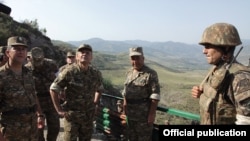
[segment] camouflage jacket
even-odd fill
[[[68,65],[69,67],[69,64],[64,64],[66,65],[61,66],[59,69],[58,73],[62,72]]]
[[[94,102],[95,92],[99,90],[99,89],[102,85],[102,75],[100,71],[93,67],[89,66],[88,70],[84,71],[80,68],[78,64],[74,63],[66,68],[61,72],[59,74],[53,83],[53,90],[57,92],[59,92],[65,88],[66,87],[68,88],[65,90],[66,96],[66,101],[64,107],[67,110],[73,110],[85,112],[86,111],[95,109],[94,108]]]
[[[127,104],[127,116],[128,116],[130,120],[147,120],[149,110],[150,106],[150,99],[153,99],[160,100],[160,85],[159,85],[157,72],[150,68],[144,65],[142,69],[137,74],[133,74],[133,68],[128,71],[127,73],[126,80],[124,84],[124,89],[122,95],[126,98]]]
[[[203,86],[203,93],[200,98],[200,106],[201,124],[215,125],[216,124],[235,124],[236,120],[236,115],[242,115],[250,118],[250,69],[236,62],[232,64],[232,65],[228,73],[224,67],[228,64],[224,64],[220,67],[215,69],[215,71],[209,75]]]
[[[31,62],[28,63],[24,66],[31,70],[33,75],[33,79],[35,80],[35,86],[37,93],[38,97],[43,97],[50,96],[49,91],[50,86],[52,82],[53,82],[56,77],[56,73],[58,70],[58,68],[55,62],[54,61],[50,59],[44,58],[42,66],[38,67],[34,67]]]
[[[23,67],[22,70],[22,74],[20,75],[15,75],[13,71],[10,70],[8,63],[5,64],[5,65],[0,68],[0,112],[10,111],[16,108],[30,108],[35,106],[36,104],[36,98],[35,91],[34,82],[32,78],[32,74],[27,68]]]

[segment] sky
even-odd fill
[[[215,23],[222,22],[233,24],[238,30],[241,39],[250,39],[250,1],[248,0],[0,0],[2,2],[12,8],[11,16],[17,21],[32,20],[37,20],[39,27],[47,30],[46,34],[51,40],[72,41],[76,41],[87,40],[93,38],[100,38],[106,40],[118,41],[133,40],[143,40],[153,42],[165,42],[170,41],[177,42],[181,42],[189,44],[197,44],[200,40],[202,34],[205,28]]]

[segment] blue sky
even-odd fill
[[[230,23],[236,26],[240,35],[241,39],[250,39],[250,16],[246,13],[250,13],[250,0],[163,0],[0,0],[5,4],[12,8],[11,16],[17,21],[29,20],[33,20],[37,19],[40,28],[46,28],[48,37],[54,40],[71,41],[85,40],[96,37],[106,40],[120,41],[129,40],[135,40],[158,41],[163,42],[168,41],[181,42],[193,44],[197,44],[201,37],[202,33],[206,27],[218,22],[225,22]]]

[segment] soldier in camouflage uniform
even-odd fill
[[[8,62],[4,66],[0,67],[0,134],[5,140],[10,141],[38,141],[37,126],[38,122],[44,121],[41,117],[42,114],[39,102],[35,93],[34,82],[32,78],[32,73],[26,68],[22,65],[25,61],[28,47],[26,43],[26,39],[22,37],[17,36],[13,36],[8,39],[8,46],[5,54],[9,57]]]
[[[124,98],[123,103],[124,101],[124,112],[128,119],[127,127],[126,131],[127,139],[130,141],[151,141],[152,139],[153,124],[155,119],[157,106],[160,99],[160,89],[157,72],[144,64],[144,57],[142,47],[136,47],[134,48],[130,48],[130,60],[132,67],[127,73],[124,89],[122,94]]]
[[[49,141],[56,141],[57,137],[59,133],[60,126],[60,122],[59,117],[53,105],[53,103],[51,99],[49,89],[56,76],[56,72],[58,71],[58,68],[56,64],[53,60],[46,58],[44,58],[44,53],[42,49],[38,47],[35,47],[31,49],[31,61],[25,65],[25,66],[31,70],[33,74],[33,78],[35,81],[35,86],[40,104],[46,119],[47,127],[48,130],[46,140]],[[39,141],[45,141],[44,134],[44,129],[42,128],[40,129],[39,130]]]
[[[75,63],[76,59],[75,56],[75,52],[69,51],[67,53],[66,63],[68,63],[64,65],[59,68],[59,72],[63,72],[61,71],[66,68],[68,66],[74,63]]]
[[[64,69],[57,77],[50,87],[50,91],[52,99],[53,99],[54,105],[59,115],[64,118],[64,141],[76,141],[78,137],[80,141],[90,141],[92,136],[93,128],[93,123],[95,111],[95,107],[99,100],[102,88],[102,76],[100,71],[90,65],[92,58],[92,47],[87,44],[83,44],[78,47],[76,54],[76,63],[73,64]],[[67,87],[66,92],[66,98],[63,107],[60,106],[58,96],[59,92],[65,88]]]
[[[206,56],[207,62],[213,66],[211,70],[200,85],[201,86],[194,86],[192,89],[192,96],[196,98],[200,98],[200,113],[201,119],[200,124],[205,125],[230,124],[235,124],[239,125],[250,124],[250,69],[235,60],[234,55],[234,51],[236,47],[241,44],[241,41],[237,29],[233,25],[226,23],[215,23],[205,29],[200,44],[204,46],[203,52]]]

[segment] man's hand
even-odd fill
[[[192,97],[197,98],[201,97],[200,96],[203,92],[202,88],[199,88],[199,86],[193,86],[193,87],[191,91]]]

